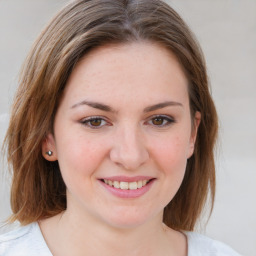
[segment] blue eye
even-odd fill
[[[84,119],[80,122],[84,125],[89,127],[93,129],[98,129],[106,125],[107,125],[107,123],[103,118],[99,117],[91,117]]]
[[[149,123],[153,125],[154,126],[160,127],[164,127],[169,125],[175,122],[176,121],[172,118],[164,115],[156,115],[158,116],[153,116],[149,121]]]

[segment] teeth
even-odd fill
[[[133,182],[126,182],[120,181],[122,182],[117,181],[113,181],[104,179],[104,183],[109,184],[107,185],[112,186],[119,189],[126,190],[135,190],[140,188],[146,185],[149,181],[150,180],[142,180],[135,182],[137,181]]]
[[[120,182],[120,188],[124,190],[125,188],[127,190],[129,186],[128,182]]]
[[[114,187],[116,188],[120,188],[120,183],[118,181],[114,181],[113,184]]]
[[[137,182],[130,182],[129,185],[129,189],[132,190],[136,190],[138,186],[137,187]]]

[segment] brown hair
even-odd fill
[[[216,111],[209,90],[206,69],[202,53],[198,44],[187,26],[176,12],[164,2],[157,0],[78,0],[71,3],[59,12],[41,34],[35,43],[23,66],[18,90],[13,105],[10,122],[5,141],[7,148],[9,165],[13,172],[11,195],[11,203],[13,214],[9,221],[19,220],[23,225],[58,214],[66,208],[66,189],[59,170],[58,162],[49,162],[44,159],[41,152],[41,145],[47,133],[52,130],[53,123],[56,111],[68,78],[78,61],[93,48],[112,43],[120,44],[139,41],[146,41],[158,43],[165,47],[175,54],[182,66],[189,82],[189,90],[190,106],[193,117],[196,111],[201,111],[201,123],[198,130],[198,135],[193,156],[188,161],[185,176],[182,184],[174,198],[165,208],[163,221],[170,227],[179,230],[193,230],[207,200],[208,191],[210,192],[212,207],[215,193],[215,171],[213,150],[215,144],[218,125]]]

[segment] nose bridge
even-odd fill
[[[114,144],[110,154],[112,161],[122,166],[126,169],[132,170],[137,168],[147,161],[148,157],[149,157],[145,142],[138,126],[127,125],[119,128],[116,133],[114,139]]]

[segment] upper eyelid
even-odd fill
[[[156,115],[152,115],[146,118],[145,120],[148,120],[159,117],[173,120],[174,122],[175,120],[172,116],[163,114],[154,114]],[[101,119],[107,122],[109,119],[103,116],[88,116],[90,117],[86,117],[79,120],[82,121],[88,121],[96,119]]]
[[[149,120],[151,118],[160,117],[165,118],[174,119],[172,116],[164,114],[156,114],[151,116],[150,115]]]
[[[107,118],[106,117],[98,116],[88,116],[90,117],[86,117],[79,120],[79,122],[83,123],[84,122],[88,122],[93,120],[98,119],[102,120],[106,122],[109,122]]]
[[[157,114],[152,116],[151,116],[146,120],[150,120],[158,117],[161,118],[169,120],[173,122],[177,121],[175,119],[175,118],[169,115]]]
[[[164,114],[154,114],[156,115],[152,115],[146,118],[146,119],[150,119],[158,117],[166,118],[174,120],[174,118],[172,116]],[[101,119],[105,120],[106,121],[109,119],[103,116],[97,115],[96,116],[92,116],[86,117],[81,119],[81,121],[86,120]]]
[[[168,124],[173,123],[177,121],[172,117],[173,116],[162,114],[157,114],[153,115],[145,119],[143,122],[147,122],[153,120],[151,119],[158,118],[156,117],[162,118],[168,121],[170,123]],[[106,125],[109,125],[110,123],[110,122],[107,117],[101,116],[91,116],[84,118],[80,120],[80,122],[85,124],[86,122],[90,122],[91,120],[100,119],[106,122],[107,124],[100,126],[98,127],[100,128]],[[88,126],[90,126],[89,124]],[[160,125],[159,127],[161,127]]]
[[[88,116],[90,117],[86,117],[79,120],[82,121],[88,121],[96,119],[101,119],[105,121],[109,120],[105,117],[103,116]]]

